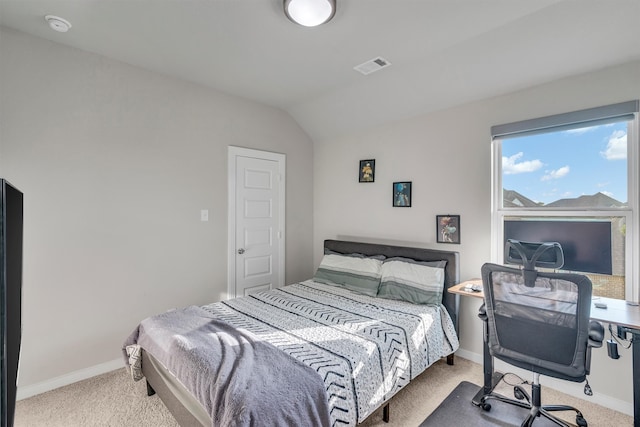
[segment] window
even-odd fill
[[[504,263],[504,245],[509,238],[528,241],[557,241],[562,245],[565,256],[564,270],[588,275],[594,284],[593,295],[637,301],[640,295],[638,283],[640,250],[639,241],[639,184],[638,100],[492,127],[493,163],[492,256],[495,262]]]

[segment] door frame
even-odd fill
[[[279,268],[278,283],[274,283],[275,288],[283,286],[285,281],[285,237],[286,219],[285,215],[286,203],[286,155],[272,152],[233,146],[228,146],[228,249],[227,253],[228,267],[227,275],[228,279],[226,299],[235,298],[236,272],[236,211],[236,157],[248,157],[278,162],[278,188],[280,199],[278,206],[279,214],[278,230],[276,236],[278,241],[279,261],[277,268]]]

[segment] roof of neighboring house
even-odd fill
[[[605,194],[599,192],[593,195],[583,195],[576,198],[570,198],[562,199],[546,204],[545,207],[621,207],[626,205],[626,204],[610,197]]]
[[[515,191],[511,190],[503,189],[503,207],[531,207],[540,206],[540,204],[535,202],[519,193]]]

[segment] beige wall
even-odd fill
[[[19,386],[28,386],[120,358],[120,345],[141,319],[169,308],[218,301],[226,290],[227,266],[227,146],[233,145],[284,153],[287,157],[287,230],[286,283],[307,278],[312,274],[312,142],[285,112],[40,39],[3,28],[0,35],[0,174],[25,193],[23,340]],[[200,209],[209,209],[209,222],[200,222]]]
[[[481,265],[490,259],[491,177],[490,126],[640,98],[640,61],[593,73],[568,78],[523,91],[399,122],[358,134],[314,143],[314,249],[316,266],[320,260],[322,239],[341,237],[363,238],[407,243],[461,251],[461,279],[478,278]],[[598,350],[594,356],[593,374],[590,381],[598,400],[629,412],[632,398],[630,352],[624,352],[621,360],[613,361],[606,358],[606,350]],[[476,316],[479,302],[463,299],[461,317],[461,353],[480,362],[482,340],[481,325]],[[461,245],[435,244],[435,218],[437,214],[461,214]],[[392,185],[393,181],[413,181],[413,207],[396,209],[391,206]],[[359,184],[357,178],[358,163],[360,159],[376,159],[375,183]],[[579,396],[583,391],[579,384],[570,389]]]

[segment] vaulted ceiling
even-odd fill
[[[316,142],[392,121],[518,90],[556,79],[640,59],[640,0],[338,0],[337,13],[331,22],[313,29],[295,25],[284,16],[281,0],[0,0],[0,25],[232,94],[284,109],[291,114]],[[362,75],[352,68],[379,56],[393,64],[372,74]],[[68,33],[53,32],[43,18],[47,13],[68,19],[74,25]]]

